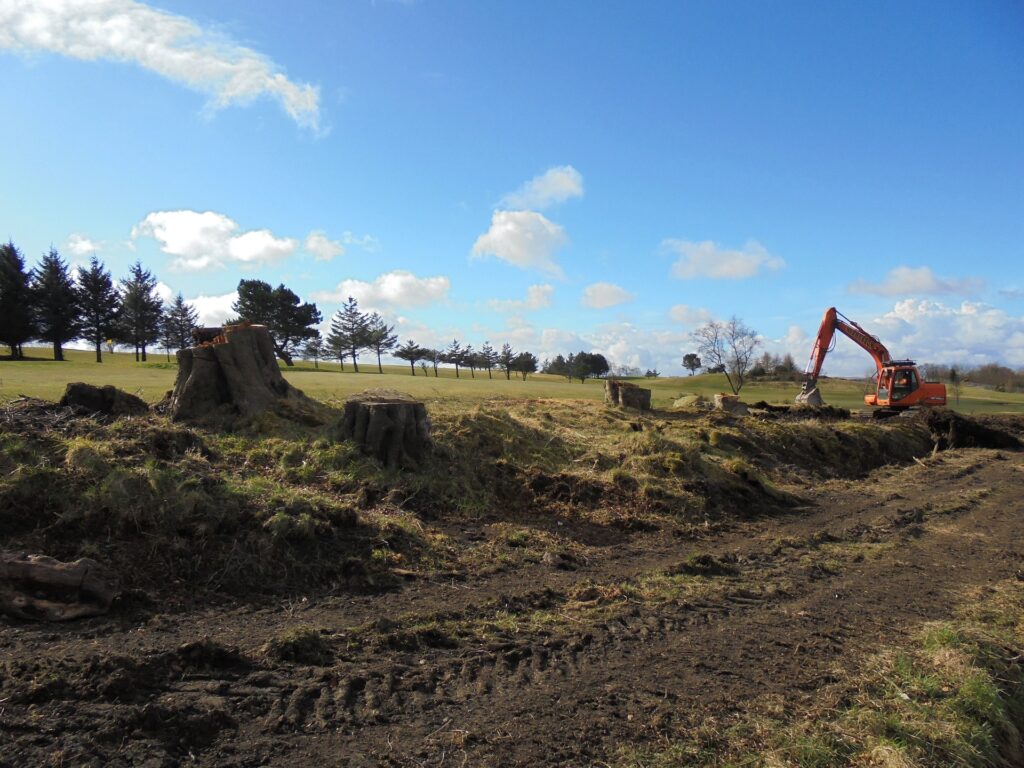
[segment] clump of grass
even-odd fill
[[[532,538],[530,531],[521,529],[511,532],[506,538],[506,542],[508,546],[516,548],[527,547],[530,543]]]
[[[102,449],[94,441],[83,438],[76,438],[69,442],[64,462],[67,467],[73,471],[88,475],[98,475],[105,474],[109,465]]]
[[[331,659],[332,655],[329,643],[320,630],[307,625],[301,625],[288,630],[275,637],[264,646],[263,653],[269,658],[279,661],[291,662],[310,665],[321,665],[327,663]]]

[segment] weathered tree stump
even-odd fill
[[[67,563],[47,556],[2,552],[0,556],[0,612],[22,619],[32,620],[63,621],[105,614],[116,595],[116,589],[112,582],[103,575],[101,567],[96,561],[86,558]]]
[[[404,468],[417,468],[430,446],[430,422],[424,405],[405,393],[380,389],[365,391],[354,396],[345,403],[343,416],[339,425],[341,437],[359,444],[363,451],[379,460],[387,467]]]
[[[640,387],[633,383],[610,379],[605,381],[605,402],[614,405],[641,410],[651,410],[651,390]]]
[[[748,415],[749,411],[747,406],[740,399],[738,395],[732,395],[724,393],[716,393],[714,396],[714,406],[716,410],[721,410],[736,415]]]
[[[258,325],[227,326],[215,341],[177,352],[179,368],[174,388],[166,404],[171,418],[176,421],[193,421],[209,416],[226,414],[249,417],[273,408],[283,402],[305,400],[305,396],[285,380],[279,369],[272,340],[266,327]]]
[[[59,403],[59,407],[71,407],[112,416],[139,415],[148,413],[150,407],[141,398],[109,385],[97,386],[79,382],[68,383],[65,392]]]

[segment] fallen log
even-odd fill
[[[25,620],[64,621],[104,614],[108,611],[117,593],[114,583],[104,573],[100,564],[88,557],[71,562],[63,562],[48,556],[22,553],[0,552],[0,612]]]

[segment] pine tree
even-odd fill
[[[510,379],[511,372],[513,368],[513,364],[516,357],[516,354],[510,344],[505,343],[502,348],[497,361],[498,365],[506,374],[506,378]]]
[[[315,369],[319,370],[319,360],[324,354],[325,348],[323,339],[318,331],[316,336],[307,340],[302,347],[303,355],[306,359],[313,358]]]
[[[409,362],[411,369],[411,375],[415,376],[415,368],[416,362],[424,358],[424,350],[417,345],[411,338],[394,351],[394,356],[398,358]]]
[[[358,374],[358,355],[360,351],[368,347],[369,329],[367,316],[359,311],[357,300],[350,296],[341,309],[333,317],[327,339],[327,343],[330,349],[337,351],[339,358],[343,358],[346,354],[350,356],[352,360],[354,371]]]
[[[79,301],[82,311],[81,337],[94,345],[97,363],[102,362],[102,344],[114,336],[120,305],[120,296],[114,286],[110,273],[105,270],[95,255],[91,258],[89,268],[78,273],[78,287]]]
[[[374,312],[367,319],[367,348],[375,352],[377,356],[379,373],[383,373],[381,362],[381,355],[396,348],[398,341],[398,336],[394,333],[395,327],[389,326],[386,322],[378,313]]]
[[[455,365],[456,377],[459,378],[460,367],[464,361],[464,351],[457,339],[453,339],[452,343],[444,350],[443,354],[442,361]]]
[[[39,265],[34,271],[30,285],[33,315],[35,320],[36,336],[39,340],[52,343],[54,361],[64,361],[62,345],[78,337],[81,329],[79,296],[66,264],[55,249],[51,246],[49,253],[44,255]]]
[[[24,258],[12,241],[0,246],[0,342],[10,347],[12,359],[23,359],[22,344],[34,336],[35,331],[30,289],[31,271],[26,272]]]
[[[231,306],[239,319],[266,326],[271,335],[277,356],[288,366],[294,365],[293,358],[299,345],[319,334],[317,326],[323,318],[314,303],[301,303],[299,296],[282,284],[273,289],[268,283],[258,280],[240,280],[238,287],[238,300]]]
[[[198,325],[199,318],[197,310],[192,306],[186,303],[181,293],[178,293],[169,306],[165,309],[163,323],[163,339],[168,353],[171,349],[179,350],[192,346],[192,332]]]
[[[498,354],[486,340],[480,350],[479,357],[481,365],[487,369],[489,379],[493,378],[492,375],[492,370],[497,363],[498,358]]]
[[[157,279],[137,261],[130,269],[129,276],[121,285],[121,312],[119,317],[117,336],[121,342],[134,348],[136,361],[147,361],[147,347],[160,340],[162,332],[163,303],[156,291]]]

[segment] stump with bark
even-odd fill
[[[20,553],[0,552],[0,612],[19,618],[29,620],[63,621],[105,614],[117,593],[112,581],[104,575],[100,566],[95,560],[84,558],[71,562],[63,562],[47,556]]]
[[[605,402],[614,405],[641,410],[651,410],[651,390],[640,387],[632,383],[610,379],[605,381]]]
[[[212,416],[227,415],[250,417],[275,408],[284,403],[296,404],[307,400],[304,394],[285,380],[278,366],[272,340],[266,327],[259,325],[240,325],[224,327],[222,335],[212,342],[181,350],[177,354],[179,368],[174,388],[164,405],[174,421],[195,421]]]
[[[369,390],[351,397],[345,404],[343,416],[339,425],[340,437],[357,443],[363,451],[381,461],[386,467],[401,468],[415,468],[419,466],[430,447],[430,422],[424,405],[407,394],[389,390]]]

